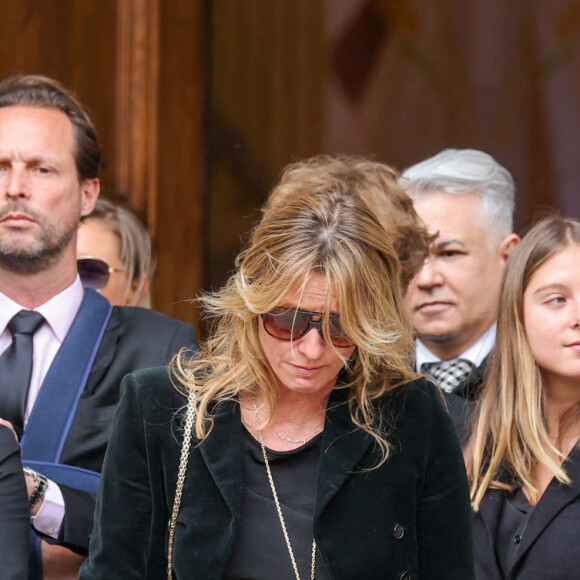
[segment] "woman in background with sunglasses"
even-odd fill
[[[113,305],[151,307],[150,284],[155,268],[155,258],[151,239],[145,226],[134,213],[99,196],[94,210],[80,225],[77,240],[77,261],[81,280],[84,286],[97,290]]]
[[[434,385],[414,375],[410,360],[413,342],[401,297],[399,260],[382,227],[357,195],[323,192],[303,197],[272,213],[255,228],[249,246],[238,258],[235,272],[223,289],[201,299],[208,315],[214,318],[213,334],[193,359],[182,354],[171,369],[155,369],[128,376],[115,422],[101,481],[89,559],[80,573],[83,580],[119,578],[234,579],[471,579],[473,574],[468,490],[464,465],[454,428]]]

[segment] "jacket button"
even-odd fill
[[[396,523],[393,529],[393,534],[396,539],[402,539],[404,535],[404,529],[403,525]],[[402,575],[401,578],[403,578]]]
[[[515,536],[513,540],[515,544],[520,544],[521,540],[521,536],[519,534]]]
[[[403,571],[399,577],[399,580],[411,580],[411,576],[409,572],[408,571]]]

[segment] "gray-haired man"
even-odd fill
[[[513,216],[515,204],[515,187],[510,173],[489,155],[480,151],[448,149],[404,171],[400,182],[405,191],[414,201],[415,209],[432,233],[438,233],[427,260],[409,285],[405,297],[406,305],[417,335],[416,350],[416,369],[435,378],[446,393],[451,413],[460,434],[473,400],[478,396],[487,360],[495,340],[497,305],[504,265],[520,238],[513,232]]]

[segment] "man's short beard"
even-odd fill
[[[25,212],[36,220],[41,229],[40,235],[26,246],[9,239],[0,239],[0,267],[12,273],[25,275],[36,274],[51,268],[57,262],[64,250],[71,242],[78,227],[78,223],[71,224],[61,233],[41,215],[29,209]]]

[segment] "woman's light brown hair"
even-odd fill
[[[514,250],[507,263],[501,288],[496,344],[493,352],[490,369],[471,435],[464,453],[469,477],[473,507],[476,511],[488,489],[512,489],[510,482],[516,480],[522,484],[525,495],[533,505],[538,501],[540,493],[533,476],[534,465],[543,463],[561,483],[570,483],[561,463],[565,458],[560,450],[549,438],[545,418],[544,381],[539,367],[532,355],[525,332],[523,306],[523,296],[533,274],[545,261],[568,245],[580,243],[580,222],[554,215],[545,218],[535,224]],[[577,409],[573,415],[577,417]]]

